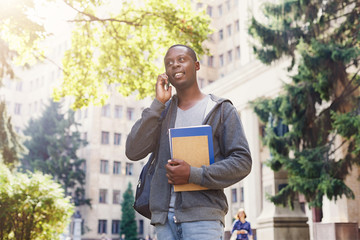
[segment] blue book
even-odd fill
[[[212,129],[210,125],[201,125],[199,126],[194,126],[179,128],[173,128],[169,129],[169,133],[170,149],[172,158],[176,159],[180,159],[185,161],[189,164],[194,167],[200,167],[204,165],[209,165],[214,163],[214,155],[213,144]],[[206,190],[207,188],[194,184],[186,184],[182,185],[174,185],[174,192],[183,191],[191,191]]]

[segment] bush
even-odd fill
[[[20,173],[11,173],[7,167],[0,163],[0,239],[23,239],[27,240],[50,239],[59,239],[59,235],[63,232],[68,225],[74,208],[69,199],[64,197],[64,192],[61,185],[53,181],[49,175],[44,175],[40,173],[30,173],[26,174]]]

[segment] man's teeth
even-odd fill
[[[175,77],[180,77],[184,74],[180,73],[177,73],[176,72]]]

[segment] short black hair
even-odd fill
[[[171,48],[178,47],[183,47],[187,48],[191,56],[196,63],[198,61],[197,58],[195,51],[190,47],[186,45],[180,44],[176,44],[174,45],[173,45],[170,47],[169,48],[167,51],[168,52]]]

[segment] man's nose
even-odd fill
[[[179,61],[174,61],[173,67],[177,67],[181,64],[180,63]]]

